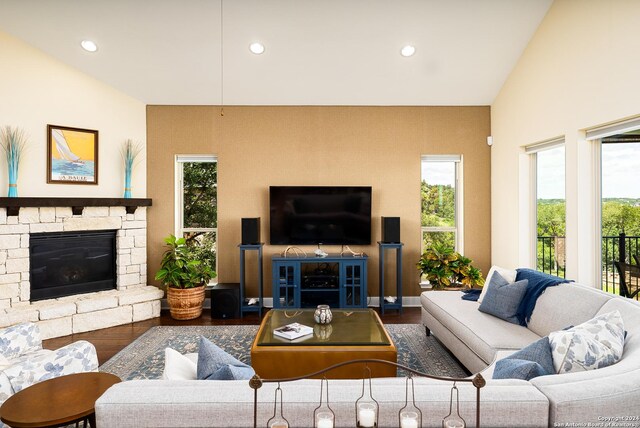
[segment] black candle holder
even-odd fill
[[[414,375],[444,382],[453,382],[450,398],[450,413],[442,419],[442,428],[448,428],[455,427],[466,428],[466,421],[460,416],[459,405],[459,395],[457,383],[470,383],[475,389],[475,428],[480,428],[480,405],[481,389],[487,384],[482,375],[478,374],[471,378],[458,378],[430,375],[413,369],[404,365],[379,359],[356,359],[335,364],[318,371],[301,376],[277,379],[262,379],[255,374],[249,382],[249,386],[254,390],[253,410],[254,428],[258,428],[258,392],[264,383],[277,383],[275,394],[273,415],[267,422],[267,428],[289,428],[289,423],[283,416],[283,401],[280,383],[313,378],[321,378],[320,404],[309,416],[314,418],[314,422],[304,425],[319,428],[325,428],[321,425],[335,426],[336,413],[329,407],[328,384],[325,373],[350,365],[364,365],[361,394],[356,403],[356,425],[363,428],[368,427],[377,427],[379,423],[379,402],[372,397],[372,376],[368,364],[390,365],[403,370],[410,374],[405,383],[405,406],[398,411],[399,419],[399,425],[403,428],[416,426],[415,419],[407,417],[404,421],[401,416],[403,412],[415,410],[418,416],[417,426],[421,428],[423,415],[415,403]],[[358,412],[358,405],[365,402],[371,405],[369,414],[371,419],[364,421],[360,420]],[[318,413],[322,413],[325,388],[326,390],[326,408],[331,417],[324,420],[323,424],[318,426],[316,419]],[[280,411],[278,415],[278,394],[280,394]],[[453,404],[454,394],[456,398],[455,413]],[[411,394],[411,405],[409,405],[409,385]]]
[[[398,411],[398,426],[402,428],[412,427],[413,428],[422,428],[422,413],[415,403],[415,395],[413,374],[409,374],[406,379],[405,390],[405,405]],[[416,424],[414,425],[405,420],[412,416],[411,413],[415,414],[415,418],[411,420],[416,420]],[[409,391],[411,391],[411,404],[409,404]],[[403,414],[406,416],[403,418]]]
[[[321,380],[320,401],[319,406],[315,408],[313,414],[314,424],[314,428],[327,428],[329,424],[324,422],[320,422],[319,420],[331,420],[331,427],[335,426],[335,414],[331,408],[329,404],[329,396],[328,381],[326,377]],[[323,391],[326,390],[326,404],[327,405],[323,406]],[[325,416],[322,419],[321,416]]]
[[[355,403],[356,428],[372,428],[377,427],[379,418],[379,403],[373,398],[372,391],[371,378],[372,376],[370,367],[365,364],[362,382],[362,393]],[[368,381],[368,395],[365,385]]]
[[[287,419],[283,415],[283,407],[282,390],[278,381],[278,385],[275,391],[274,404],[274,411],[273,415],[267,422],[267,428],[289,428],[289,423]],[[280,409],[279,416],[277,411],[278,403],[278,392],[280,396]]]
[[[456,382],[454,381],[451,391],[450,402],[450,410],[448,415],[443,418],[442,423],[442,428],[466,428],[466,423],[460,414],[459,409],[459,391],[456,385]],[[453,402],[454,392],[456,397],[456,404],[455,415],[453,408]]]

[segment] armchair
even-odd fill
[[[75,373],[97,371],[98,363],[95,347],[87,341],[77,341],[56,350],[43,349],[39,328],[35,323],[22,323],[0,330],[0,404],[15,393],[35,383],[52,378]]]

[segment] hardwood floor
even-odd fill
[[[212,319],[209,310],[205,309],[201,317],[197,319],[188,321],[178,321],[171,318],[168,311],[162,311],[161,316],[153,319],[84,333],[75,334],[43,341],[43,346],[48,349],[55,349],[78,340],[86,340],[90,342],[96,347],[99,364],[103,364],[113,356],[153,326],[200,325],[260,325],[260,319],[257,314],[248,314],[243,318],[226,320]],[[402,314],[391,310],[380,316],[384,324],[408,323],[421,323],[421,311],[419,307],[413,308],[403,308]]]

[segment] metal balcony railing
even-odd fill
[[[565,236],[537,236],[537,270],[553,275],[564,278],[565,276]]]
[[[602,239],[601,259],[602,263],[602,274],[601,289],[610,293],[619,294],[619,285],[620,281],[618,273],[614,266],[614,261],[623,261],[629,264],[636,264],[635,256],[640,256],[640,236],[626,236],[623,232],[617,236],[603,236]],[[565,237],[561,236],[537,236],[537,269],[543,272],[561,277],[565,277]]]

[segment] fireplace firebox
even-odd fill
[[[31,300],[34,301],[106,290],[116,289],[116,231],[112,230],[102,231],[61,232],[30,234],[30,266]]]

